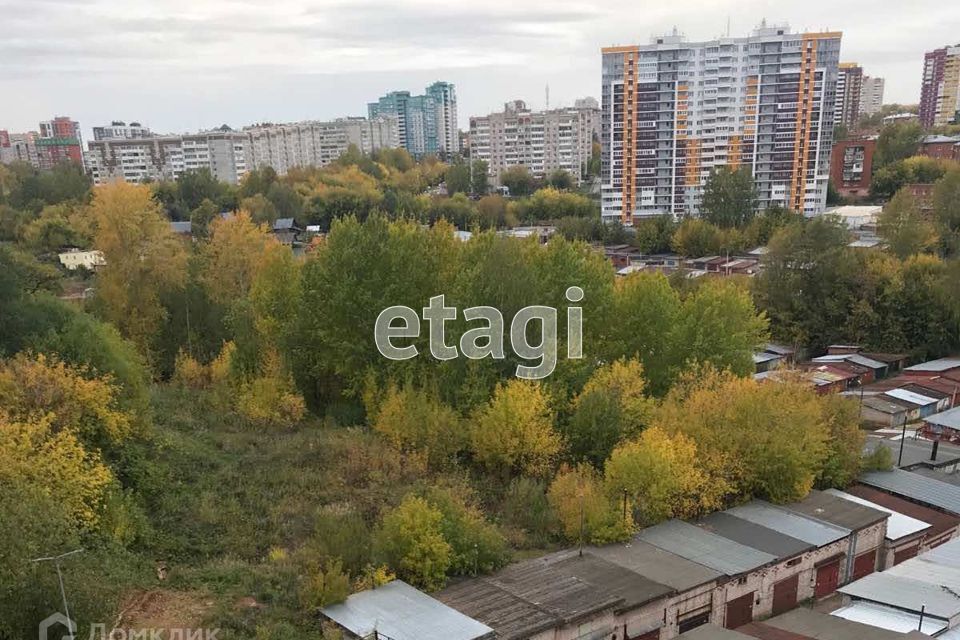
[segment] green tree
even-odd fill
[[[742,227],[749,223],[754,216],[757,202],[757,195],[750,169],[743,168],[732,170],[726,165],[712,171],[704,188],[702,207],[702,217],[707,221],[721,228]]]
[[[389,565],[399,577],[422,589],[433,591],[442,587],[453,561],[453,550],[443,535],[443,513],[421,497],[407,496],[400,505],[386,514],[375,535],[374,542],[375,555]]]
[[[884,207],[878,219],[878,232],[887,242],[891,251],[901,258],[931,250],[939,240],[935,226],[921,211],[918,201],[909,191],[902,189]]]
[[[539,222],[558,219],[566,217],[582,217],[589,218],[598,217],[597,205],[585,196],[567,191],[562,191],[552,187],[536,190],[531,197],[511,202],[511,207],[518,219],[523,222]]]
[[[946,255],[955,256],[960,252],[960,169],[955,169],[946,173],[942,178],[935,183],[933,198],[933,212],[940,236],[943,250]]]
[[[488,174],[489,170],[488,163],[482,160],[470,160],[471,172],[471,187],[472,193],[479,196],[483,196],[487,194],[489,190],[489,178]]]
[[[653,413],[654,403],[646,394],[646,385],[642,366],[637,359],[626,360],[622,359],[597,368],[580,393],[573,400],[572,413],[563,433],[568,448],[574,459],[588,461],[599,469],[615,447],[624,439],[636,437],[647,423]]]
[[[451,196],[458,193],[471,194],[471,167],[468,163],[458,162],[448,166],[445,177],[447,192]]]
[[[494,525],[487,521],[469,491],[433,486],[425,491],[423,496],[432,507],[438,509],[442,515],[441,528],[444,538],[451,548],[451,561],[449,572],[458,575],[474,575],[491,572],[505,565],[510,558],[505,538]]]
[[[924,134],[921,124],[915,122],[889,124],[883,128],[878,138],[874,156],[874,166],[879,169],[887,165],[914,155]]]
[[[510,196],[515,197],[520,197],[528,195],[534,191],[535,185],[535,181],[533,175],[527,167],[521,165],[517,165],[508,168],[502,172],[499,177],[499,183],[507,188]]]
[[[562,191],[572,189],[575,185],[575,178],[567,171],[563,169],[556,169],[549,174],[546,181],[548,186],[549,186]]]

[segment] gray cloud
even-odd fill
[[[462,125],[470,115],[498,108],[506,99],[523,98],[536,107],[542,106],[545,84],[549,84],[554,105],[599,92],[599,47],[641,41],[677,26],[692,39],[706,39],[724,32],[729,19],[732,34],[746,34],[762,17],[789,21],[795,29],[830,27],[845,30],[843,59],[859,61],[870,75],[886,76],[889,100],[916,102],[923,51],[957,40],[960,4],[929,0],[787,0],[678,0],[668,3],[626,3],[621,0],[560,1],[556,0],[496,0],[467,4],[437,0],[360,1],[330,0],[103,0],[0,0],[0,13],[7,29],[0,43],[0,79],[19,100],[2,102],[0,128],[25,129],[57,112],[71,114],[88,127],[115,117],[149,120],[160,130],[182,130],[227,120],[239,125],[256,120],[362,114],[366,102],[393,88],[421,89],[423,84],[441,77],[458,83]]]

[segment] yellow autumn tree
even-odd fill
[[[52,432],[71,431],[88,443],[100,448],[116,446],[143,426],[120,406],[118,389],[109,376],[94,377],[87,370],[71,366],[42,354],[33,356],[21,353],[11,359],[0,362],[0,404],[9,416],[19,419],[28,419],[32,416],[46,416]]]
[[[721,507],[726,488],[719,482],[713,482],[698,466],[697,448],[694,442],[680,433],[670,436],[661,429],[653,427],[643,432],[640,437],[616,447],[605,466],[604,486],[610,496],[615,498],[626,497],[643,524],[652,524],[673,517],[689,517]]]
[[[114,477],[97,453],[87,451],[73,431],[55,428],[55,418],[52,414],[27,416],[14,418],[0,412],[0,487],[16,485],[34,487],[62,507],[74,526],[83,530],[92,530],[98,525],[103,514],[108,489],[114,482]]]
[[[232,217],[215,219],[210,226],[210,238],[201,249],[202,266],[200,278],[212,300],[228,305],[248,295],[267,248],[277,243],[265,226],[254,223],[248,212],[242,211]]]
[[[563,466],[552,481],[547,494],[549,503],[561,524],[563,534],[567,541],[601,544],[628,539],[634,527],[631,511],[619,508],[616,500],[605,493],[602,481],[595,470],[588,465],[581,465],[574,468]]]
[[[801,499],[808,493],[826,461],[830,431],[823,399],[799,379],[764,383],[707,368],[692,372],[666,397],[653,422],[670,435],[683,434],[695,442],[701,466],[714,482],[727,484],[736,497],[761,497],[780,503]]]
[[[382,401],[372,426],[374,430],[386,437],[395,447],[403,451],[414,451],[424,453],[432,466],[438,467],[450,464],[456,454],[466,447],[466,435],[462,421],[456,412],[425,391],[410,386],[399,388],[391,385]]]
[[[187,256],[183,242],[174,235],[159,203],[153,199],[149,186],[115,182],[95,189],[93,201],[88,210],[95,248],[103,252],[106,264],[97,272],[96,297],[99,312],[139,347],[142,352],[149,355],[151,343],[165,318],[165,312],[160,300],[163,291],[180,286],[185,280]]]
[[[561,449],[561,441],[553,425],[553,415],[549,408],[547,397],[539,384],[529,381],[514,379],[497,387],[491,400],[475,412],[471,437],[472,450],[477,460],[489,469],[505,474],[516,473],[531,476],[544,476],[549,472],[557,455]]]

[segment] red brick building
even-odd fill
[[[876,141],[868,139],[846,140],[834,144],[831,155],[830,180],[836,190],[844,197],[864,197],[868,195],[872,174],[872,164]]]

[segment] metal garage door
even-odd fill
[[[894,557],[893,564],[896,565],[906,560],[916,557],[919,549],[919,544],[895,552]]]
[[[852,579],[856,580],[872,573],[875,571],[876,563],[876,550],[873,550],[856,556],[853,567],[853,575]]]
[[[726,608],[725,627],[728,629],[733,629],[752,622],[752,610],[754,602],[754,593],[752,592],[728,602]]]
[[[772,615],[778,615],[792,609],[796,606],[798,597],[799,575],[795,575],[780,581],[774,585],[773,594],[773,604]]]
[[[678,622],[678,632],[681,634],[708,623],[710,618],[710,610],[684,619]]]
[[[840,566],[840,559],[836,559],[826,564],[819,566],[816,573],[816,583],[814,595],[818,599],[832,594],[837,588],[839,584]]]

